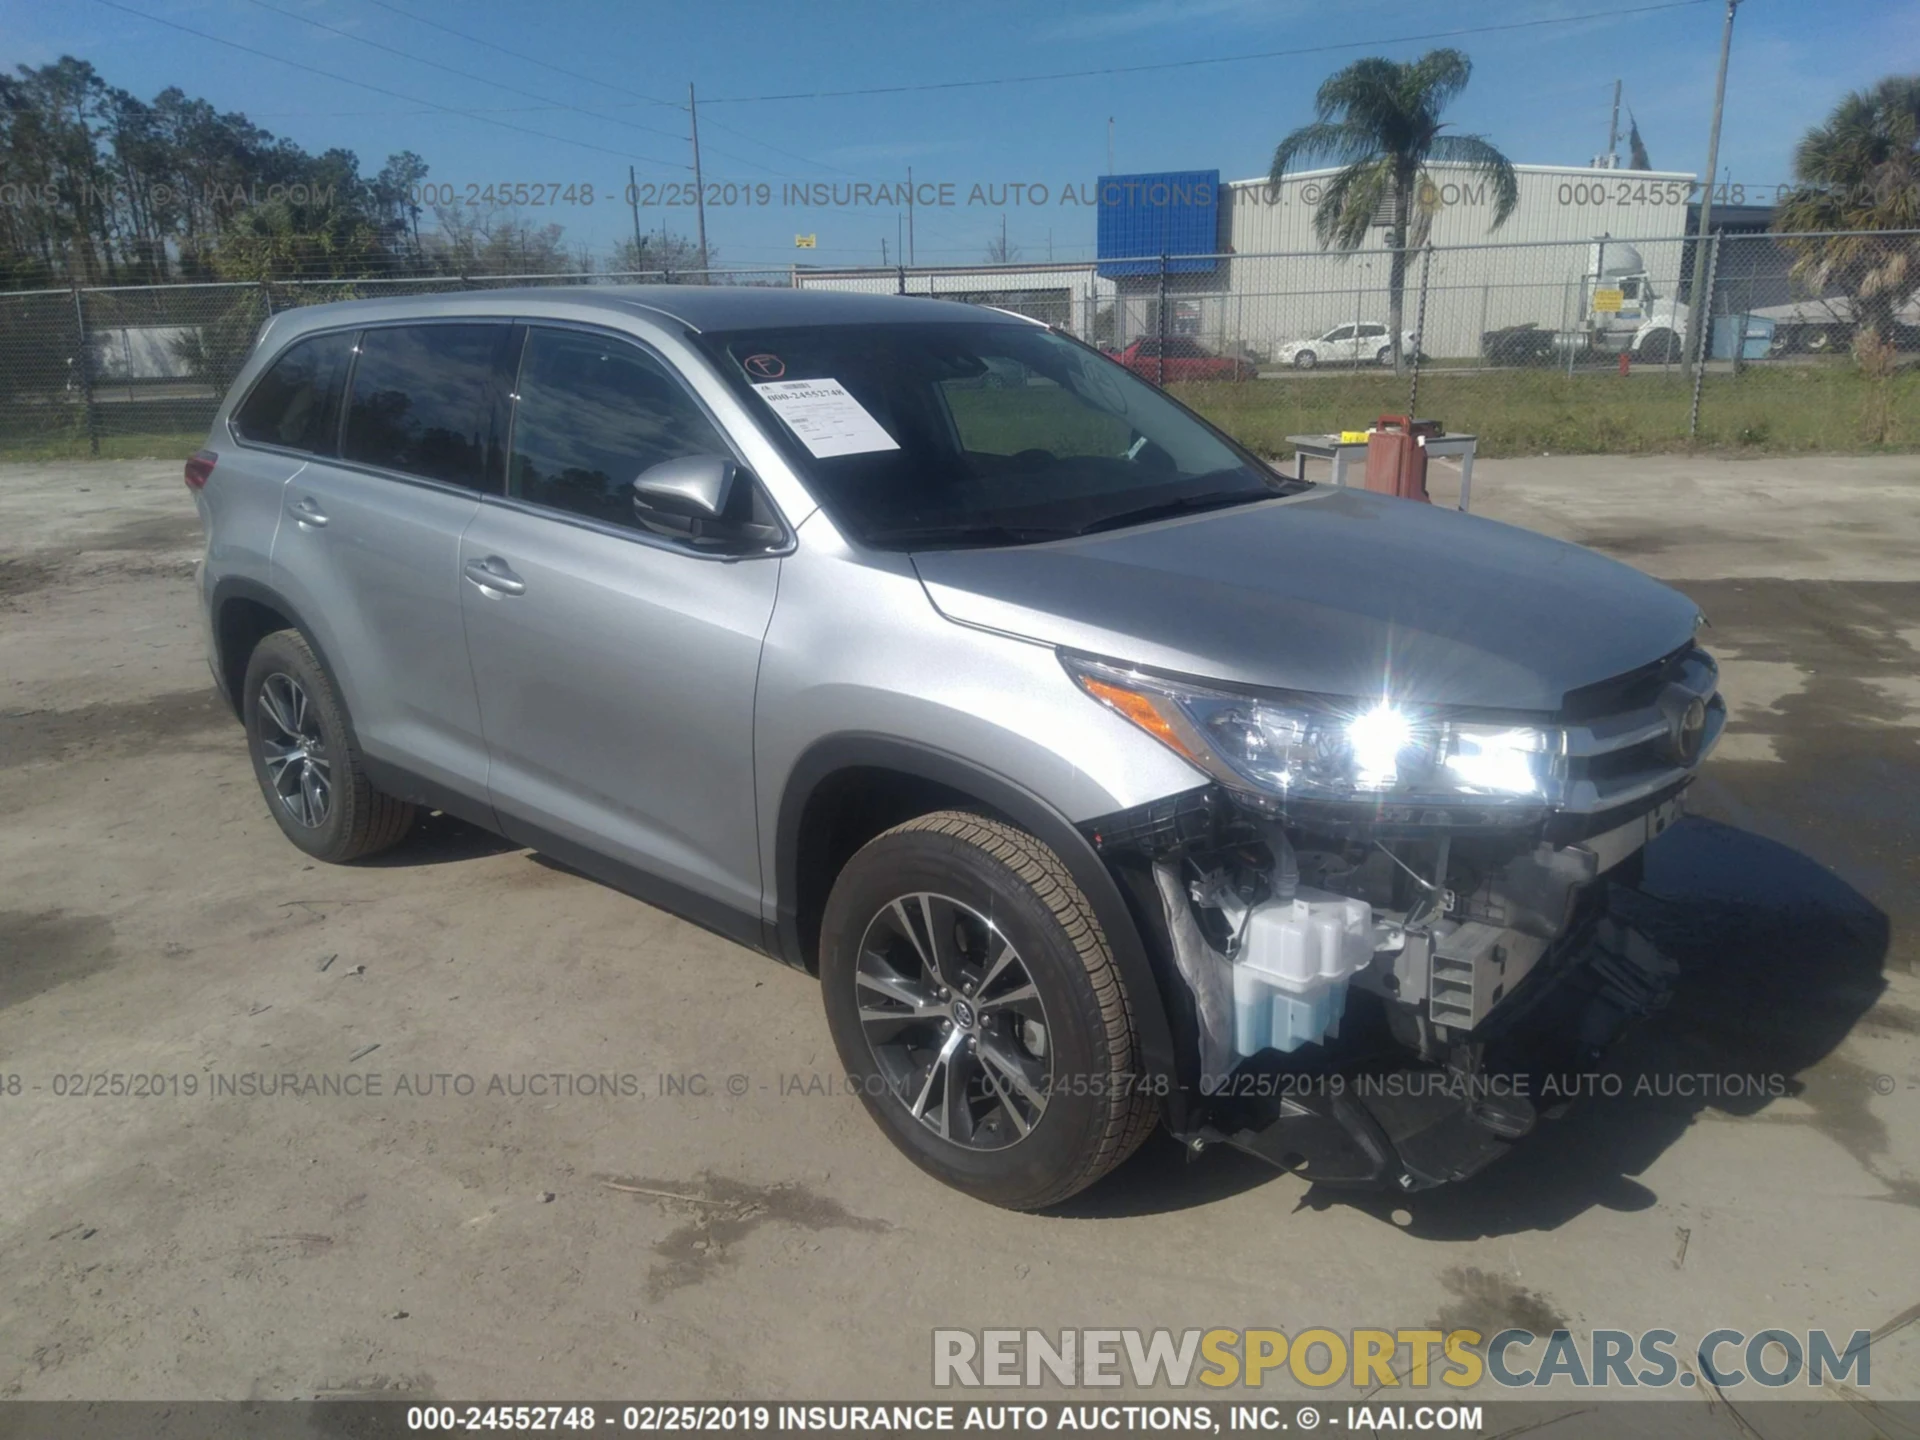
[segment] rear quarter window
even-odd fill
[[[311,337],[292,344],[262,375],[233,416],[232,428],[241,441],[321,454],[333,453],[342,386],[352,352],[352,335],[344,332]]]

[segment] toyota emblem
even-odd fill
[[[1699,758],[1706,725],[1707,712],[1705,702],[1695,697],[1683,710],[1671,717],[1669,743],[1674,758],[1683,765],[1691,766]]]

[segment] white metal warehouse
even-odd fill
[[[1581,279],[1592,267],[1594,241],[1622,242],[1636,249],[1656,290],[1670,297],[1679,290],[1689,203],[1696,198],[1692,173],[1517,164],[1518,205],[1503,226],[1492,228],[1493,204],[1488,183],[1460,167],[1434,164],[1423,200],[1433,254],[1409,258],[1405,328],[1421,330],[1421,349],[1437,358],[1478,355],[1484,332],[1529,322],[1551,330],[1575,328],[1584,304]],[[1325,250],[1314,236],[1312,216],[1333,169],[1297,173],[1272,190],[1264,177],[1223,183],[1218,198],[1218,265],[1166,276],[1167,330],[1266,361],[1286,341],[1309,338],[1345,324],[1386,323],[1389,265],[1383,214],[1360,250]],[[1068,328],[1085,338],[1116,345],[1156,329],[1163,290],[1158,273],[1107,278],[1096,260],[1074,264],[956,267],[898,272],[799,270],[797,286],[839,289],[894,289],[999,304]]]

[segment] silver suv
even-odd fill
[[[342,863],[399,843],[423,808],[462,817],[816,975],[849,1080],[894,1144],[945,1183],[1007,1207],[1049,1206],[1103,1176],[1162,1120],[1190,1151],[1229,1142],[1321,1182],[1416,1189],[1473,1174],[1533,1126],[1542,1076],[1578,1064],[1667,993],[1672,967],[1610,912],[1717,736],[1725,714],[1688,599],[1581,548],[1435,507],[1287,479],[1122,366],[1037,322],[931,300],[726,288],[591,288],[321,305],[272,318],[187,473],[208,533],[202,580],[212,672],[242,721],[266,804],[292,844]]]

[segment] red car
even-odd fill
[[[1220,356],[1208,350],[1195,339],[1170,336],[1164,340],[1144,336],[1118,351],[1109,352],[1113,358],[1149,382],[1167,384],[1183,381],[1239,381],[1253,379],[1257,368],[1251,361],[1236,357]]]

